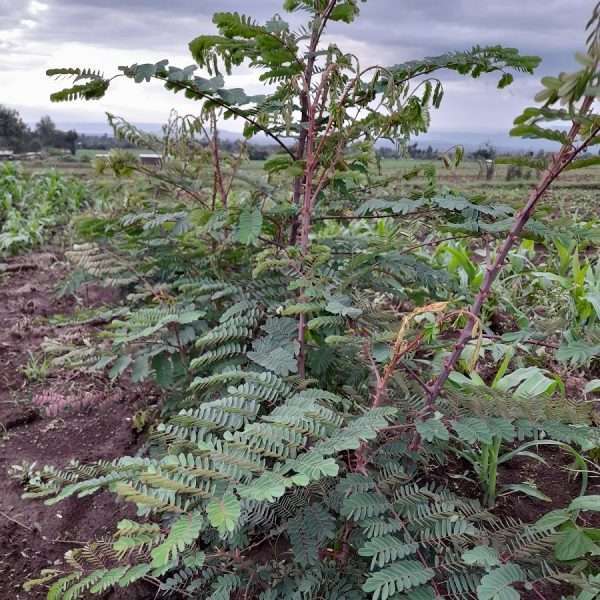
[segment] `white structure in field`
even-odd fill
[[[142,165],[160,167],[162,164],[162,159],[161,155],[157,154],[139,154],[139,158]]]

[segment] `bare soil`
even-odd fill
[[[56,284],[66,277],[68,269],[59,256],[49,253],[39,253],[8,261],[0,267],[0,600],[19,600],[45,598],[45,590],[39,587],[28,593],[22,590],[23,582],[38,575],[43,568],[61,568],[65,551],[91,540],[106,537],[120,519],[135,516],[132,505],[118,504],[111,495],[103,493],[82,499],[72,498],[49,508],[39,500],[23,500],[21,483],[9,475],[10,465],[36,462],[38,467],[47,464],[62,467],[75,457],[83,462],[134,454],[140,442],[130,420],[137,409],[147,404],[149,393],[138,386],[117,385],[103,377],[65,371],[52,371],[38,382],[27,381],[23,369],[32,355],[40,355],[40,347],[45,338],[54,339],[66,336],[71,340],[94,334],[93,327],[82,325],[58,328],[48,325],[47,316],[73,313],[78,301],[72,297],[57,299],[55,292]],[[87,306],[113,305],[117,299],[113,290],[91,287],[83,294]],[[146,588],[108,593],[105,598],[115,599],[152,598],[154,594]]]

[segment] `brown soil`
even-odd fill
[[[131,424],[131,417],[137,408],[146,404],[148,395],[138,387],[127,388],[112,383],[103,377],[65,371],[51,373],[38,383],[27,381],[22,370],[30,359],[30,353],[38,355],[44,338],[54,339],[66,336],[71,340],[95,333],[90,326],[55,328],[46,324],[48,315],[72,313],[78,302],[73,298],[56,299],[54,290],[57,283],[67,275],[67,267],[54,254],[40,253],[0,265],[0,433],[0,600],[45,598],[45,590],[40,587],[29,593],[22,590],[23,582],[38,575],[42,568],[62,568],[64,552],[83,542],[103,537],[110,533],[121,518],[135,516],[132,505],[117,504],[112,496],[104,493],[81,499],[73,498],[50,507],[37,500],[22,500],[22,485],[9,475],[10,466],[17,464],[36,462],[38,468],[47,463],[60,468],[74,458],[84,461],[107,459],[134,453],[139,443]],[[91,286],[84,294],[86,306],[96,306],[115,301],[114,291]],[[151,591],[140,588],[136,590],[120,590],[103,597],[114,599],[153,598]]]
[[[526,523],[532,523],[538,520],[542,515],[551,510],[567,507],[572,500],[581,494],[581,478],[574,476],[573,471],[576,467],[573,463],[573,456],[566,451],[551,447],[540,447],[538,454],[544,458],[546,464],[530,459],[518,457],[499,468],[498,482],[500,486],[510,484],[529,482],[535,483],[539,490],[551,499],[551,502],[534,499],[520,493],[512,494],[499,498],[496,513],[514,517]],[[590,477],[586,494],[600,494],[600,481],[598,477]],[[599,522],[592,525],[598,527]]]

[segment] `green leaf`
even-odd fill
[[[552,502],[552,499],[547,496],[536,487],[533,485],[526,483],[520,483],[516,484],[512,484],[503,486],[503,490],[508,490],[512,492],[520,492],[525,494],[531,497],[547,502]]]
[[[206,557],[205,552],[198,551],[188,555],[186,555],[183,560],[185,567],[192,569],[196,569],[201,567],[205,564]]]
[[[347,296],[341,295],[339,296],[335,296],[331,298],[326,306],[326,310],[334,315],[338,315],[355,319],[362,314],[362,310],[351,305],[351,298]]]
[[[567,561],[578,559],[590,554],[595,556],[600,554],[600,547],[589,538],[583,530],[576,528],[572,528],[563,533],[560,537],[555,547],[555,555],[558,560]]]
[[[290,318],[276,318],[270,317],[262,328],[267,332],[267,336],[258,339],[253,342],[253,350],[247,353],[249,359],[263,367],[279,375],[284,376],[297,372],[297,356],[299,349],[299,344],[296,339],[297,335],[297,322]]]
[[[115,362],[109,371],[109,376],[111,379],[115,379],[121,375],[128,367],[133,361],[132,355],[121,355]]]
[[[452,426],[458,437],[462,440],[469,444],[480,442],[485,444],[489,444],[493,441],[493,436],[486,422],[482,419],[474,417],[469,417],[456,421],[452,421]]]
[[[304,507],[291,519],[287,523],[288,534],[295,558],[302,567],[319,564],[320,560],[319,551],[326,540],[334,537],[336,529],[334,517],[325,506],[319,503],[314,503]]]
[[[578,510],[600,512],[600,495],[589,495],[585,496],[581,496],[575,499],[570,503],[569,508],[570,511],[574,511]]]
[[[163,388],[170,387],[174,381],[174,372],[172,360],[167,353],[162,353],[155,356],[152,361],[152,365],[155,371],[157,383]]]
[[[201,514],[197,513],[193,513],[188,515],[184,515],[174,522],[171,527],[168,535],[164,542],[152,550],[152,568],[159,568],[169,564],[173,560],[189,546],[195,542],[204,526],[204,520]]]
[[[507,419],[499,417],[492,417],[487,419],[487,424],[494,437],[500,438],[505,441],[512,442],[516,435],[516,430],[513,424]]]
[[[342,21],[346,23],[351,23],[357,15],[359,11],[358,7],[352,2],[345,2],[336,6],[331,13],[330,18],[333,21]]]
[[[123,588],[140,579],[146,575],[153,567],[149,564],[139,564],[130,568],[124,576],[119,580],[118,585]]]
[[[574,161],[569,165],[567,166],[566,170],[575,170],[600,165],[600,156],[593,156],[591,157],[581,158]]]
[[[263,218],[259,207],[245,207],[240,214],[237,235],[238,242],[248,245],[252,244],[257,240],[262,228]]]
[[[214,497],[208,504],[206,508],[208,519],[211,525],[217,528],[222,536],[223,535],[234,530],[241,513],[241,505],[238,499],[230,493],[221,498]]]
[[[337,476],[339,470],[339,466],[334,458],[324,458],[318,451],[314,450],[303,454],[295,460],[286,462],[284,469],[289,470],[294,470],[298,473],[305,476],[311,481],[316,481],[324,477],[330,476],[332,477]]]
[[[237,489],[241,497],[253,500],[272,502],[284,495],[287,486],[291,484],[290,480],[276,473],[268,472],[263,474],[246,487]]]
[[[562,144],[568,143],[567,135],[564,131],[547,129],[533,124],[524,124],[513,127],[510,131],[510,136],[538,139],[544,139]]]
[[[542,516],[535,524],[536,529],[544,530],[557,527],[570,520],[571,520],[571,513],[566,509],[558,509],[550,512]]]
[[[130,566],[126,566],[116,567],[107,571],[104,574],[98,582],[89,589],[90,593],[95,594],[102,592],[117,584],[126,573]]]
[[[498,83],[497,87],[500,89],[504,88],[511,84],[514,80],[514,79],[513,75],[509,73],[505,73],[501,78]]]
[[[535,397],[544,394],[549,394],[557,387],[557,383],[555,379],[551,379],[545,376],[543,370],[537,367],[528,367],[518,369],[500,379],[496,384],[496,388],[502,391],[512,391],[515,395],[527,398]]]
[[[274,154],[267,159],[263,164],[263,168],[266,172],[271,174],[283,171],[287,169],[292,165],[293,161],[292,157],[287,154]]]
[[[461,559],[465,564],[487,568],[499,565],[500,561],[497,551],[495,549],[488,546],[477,546],[461,554]]]
[[[381,567],[390,562],[405,558],[416,553],[419,548],[419,542],[407,542],[393,535],[382,535],[374,538],[366,542],[359,550],[358,555],[372,558],[371,569],[376,566]]]
[[[423,439],[429,442],[433,442],[436,439],[447,441],[449,440],[449,432],[441,420],[435,418],[431,418],[425,421],[418,421],[416,424],[416,430]]]
[[[556,354],[556,359],[561,362],[569,362],[573,366],[585,365],[594,358],[600,356],[600,344],[592,344],[588,343],[583,340],[571,340],[562,344]]]
[[[142,354],[137,356],[133,363],[132,367],[132,371],[131,378],[133,383],[137,383],[147,379],[151,371],[148,354]]]
[[[362,588],[366,593],[372,593],[372,600],[385,600],[392,597],[394,594],[410,590],[410,589],[424,584],[431,580],[436,575],[432,569],[424,567],[420,562],[406,560],[395,563],[377,572],[370,575]]]
[[[518,600],[521,596],[512,586],[512,584],[525,580],[525,574],[519,566],[514,564],[508,563],[493,570],[489,573],[483,576],[480,584],[477,588],[477,596],[478,600]]]
[[[297,342],[293,342],[283,347],[265,351],[262,350],[260,344],[256,344],[261,340],[254,342],[256,350],[247,353],[248,358],[254,362],[279,375],[284,376],[297,372],[297,361],[296,356],[300,346]]]

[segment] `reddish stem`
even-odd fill
[[[521,234],[540,200],[553,182],[573,160],[579,153],[585,149],[593,137],[597,134],[599,129],[595,130],[590,137],[577,148],[572,147],[581,127],[580,122],[574,122],[568,134],[567,139],[546,170],[543,174],[539,183],[531,192],[525,205],[518,215],[506,239],[502,245],[495,260],[488,266],[484,280],[480,289],[470,310],[468,321],[461,333],[450,355],[444,362],[441,372],[427,387],[427,411],[431,414],[434,410],[435,403],[450,374],[454,369],[467,343],[471,340],[474,329],[484,304],[490,294],[492,285],[499,273],[512,247]],[[593,103],[594,98],[587,96],[584,101],[581,108],[580,114],[584,115],[588,113]]]

